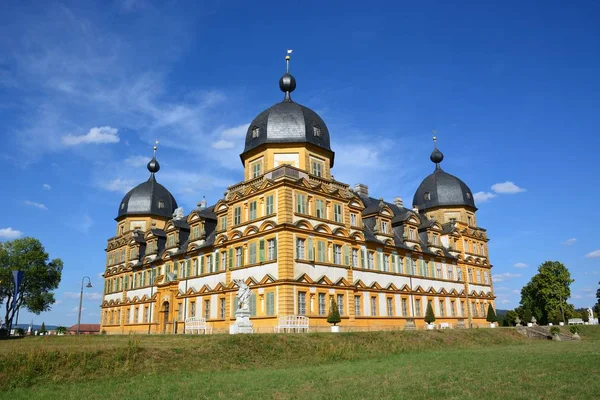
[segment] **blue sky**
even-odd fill
[[[575,7],[563,2],[511,2],[389,2],[261,2],[259,6],[241,2],[156,2],[130,0],[106,2],[4,1],[0,15],[0,177],[5,187],[0,216],[0,241],[24,235],[38,237],[52,256],[65,260],[64,274],[52,311],[34,318],[36,323],[75,324],[81,277],[89,275],[95,288],[86,290],[82,322],[98,321],[106,240],[115,233],[114,219],[120,199],[129,188],[147,179],[146,166],[155,138],[160,140],[159,158],[162,168],[156,178],[171,190],[187,213],[204,195],[211,204],[221,197],[226,187],[243,179],[240,158],[246,126],[260,111],[283,99],[277,83],[284,70],[285,49],[294,49],[291,70],[299,83],[292,99],[317,111],[328,124],[336,157],[335,178],[350,184],[367,183],[374,198],[401,196],[409,205],[420,181],[434,169],[429,159],[432,129],[437,129],[439,146],[446,156],[442,168],[464,180],[478,197],[478,223],[489,231],[489,245],[499,309],[516,307],[521,289],[544,260],[564,261],[575,279],[572,302],[577,306],[592,306],[600,275],[600,242],[596,225],[600,219],[597,151],[599,147],[600,103],[600,3],[580,0]],[[23,311],[20,323],[33,318]]]

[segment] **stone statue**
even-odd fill
[[[536,318],[533,316],[532,316],[531,321],[533,325],[534,323],[534,326],[537,322]]]
[[[238,309],[249,309],[249,299],[251,295],[251,290],[247,284],[241,279],[233,280],[239,287],[237,294],[238,302]]]
[[[589,320],[591,324],[594,318],[594,316],[593,311],[591,307],[588,307],[587,311],[589,316]]]
[[[179,207],[174,210],[172,217],[172,218],[176,220],[180,220],[184,218],[184,211],[183,207]]]
[[[520,326],[521,325],[521,321],[519,317],[517,316],[515,320],[515,324],[516,326]]]

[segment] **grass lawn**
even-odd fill
[[[581,342],[555,342],[522,339],[510,329],[426,332],[389,332],[340,334],[276,335],[189,337],[180,336],[64,338],[33,338],[0,342],[0,398],[21,399],[51,398],[122,399],[192,398],[262,398],[342,399],[383,398],[424,399],[438,398],[519,399],[592,399],[600,397],[600,327],[584,327]]]

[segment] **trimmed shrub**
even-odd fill
[[[556,326],[552,326],[550,329],[550,332],[552,335],[556,335],[560,333],[560,328]]]
[[[25,331],[24,329],[19,327],[15,329],[15,335],[20,336],[25,336]]]
[[[435,322],[436,318],[433,310],[431,302],[429,302],[427,306],[425,317],[424,319],[427,324],[431,324],[431,323]]]
[[[56,333],[59,334],[66,334],[67,332],[67,328],[64,326],[58,326],[56,329]]]
[[[580,332],[580,328],[578,326],[574,325],[573,325],[569,327],[569,331],[573,334],[578,334]]]
[[[530,322],[531,322],[532,318],[532,314],[530,310],[528,309],[526,309],[523,313],[523,322],[526,324]]]
[[[43,321],[39,331],[40,334],[45,334],[47,331],[45,325],[45,324]]]
[[[489,304],[487,314],[486,321],[492,323],[496,322],[498,318],[491,304]]]
[[[340,315],[338,306],[334,298],[331,302],[330,304],[330,308],[329,313],[327,318],[327,322],[332,324],[336,327],[336,324],[341,322],[341,317]]]

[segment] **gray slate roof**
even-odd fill
[[[156,181],[154,174],[151,174],[150,178],[145,182],[137,186],[129,191],[122,200],[120,204],[117,218],[132,215],[153,215],[168,218],[170,218],[177,207],[177,203],[175,199],[167,189]],[[163,207],[159,208],[159,202],[162,202]]]

